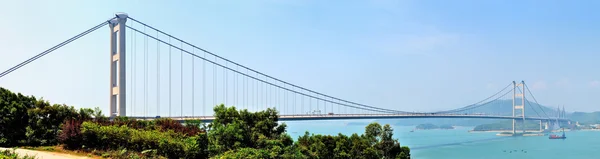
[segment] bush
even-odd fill
[[[238,111],[235,107],[226,107],[220,104],[214,108],[215,120],[206,127],[200,128],[202,122],[196,121],[186,121],[185,125],[170,119],[157,119],[153,121],[140,121],[119,116],[112,121],[102,115],[101,110],[82,109],[78,111],[71,106],[63,105],[52,105],[46,101],[37,99],[31,96],[25,96],[0,88],[0,146],[7,147],[26,145],[30,146],[53,145],[60,141],[67,149],[82,149],[94,152],[106,152],[98,155],[116,158],[152,158],[156,157],[181,158],[207,158],[211,156],[218,158],[406,158],[410,158],[410,149],[401,146],[397,140],[392,139],[393,129],[388,125],[383,126],[374,123],[367,126],[364,135],[353,134],[349,137],[341,134],[337,136],[323,135],[311,135],[307,133],[294,143],[292,139],[286,132],[286,124],[278,124],[278,112],[274,109],[256,112],[249,112],[245,110]]]
[[[264,149],[244,148],[240,148],[242,149],[235,150],[231,150],[224,153],[215,157],[215,158],[226,159],[244,159],[271,158],[268,151]]]
[[[87,116],[82,117],[72,106],[62,105],[54,104],[56,105],[51,105],[47,102],[41,100],[36,102],[36,107],[28,110],[29,119],[29,123],[27,127],[26,140],[27,141],[26,145],[33,146],[44,146],[55,145],[58,143],[57,138],[61,129],[61,124],[68,120],[77,119],[81,120],[91,118]]]
[[[7,147],[22,145],[21,143],[25,143],[26,136],[26,128],[28,124],[29,118],[27,111],[35,106],[34,103],[38,100],[34,97],[30,96],[25,96],[21,94],[16,94],[6,89],[0,87],[0,146]]]
[[[187,136],[194,136],[202,132],[199,126],[200,125],[193,124],[187,125],[185,126],[178,122],[174,120],[167,118],[160,118],[160,119],[153,120],[159,128],[164,131],[166,131],[173,130],[174,132],[183,134]]]
[[[307,132],[302,136],[298,140],[295,144],[301,153],[310,158],[384,158],[388,159],[393,158],[410,159],[410,150],[407,146],[401,147],[399,142],[392,138],[393,134],[393,130],[390,125],[387,124],[382,127],[379,123],[372,123],[365,127],[365,132],[363,135],[353,134],[349,137],[341,134],[337,136],[323,135],[311,135]]]
[[[83,139],[82,140],[81,129],[81,121],[73,120],[67,120],[64,125],[63,123],[62,130],[59,134],[58,139],[59,143],[64,144],[65,148],[68,149],[74,149],[81,148]]]
[[[83,137],[83,141],[85,148],[93,148],[105,150],[110,150],[127,149],[139,152],[147,150],[156,150],[158,155],[164,156],[170,158],[207,158],[207,157],[202,145],[207,143],[198,143],[206,140],[206,135],[199,135],[192,137],[186,137],[182,134],[178,134],[172,131],[162,132],[158,130],[140,130],[131,128],[124,126],[104,126],[91,122],[84,122],[81,126],[81,132]]]
[[[46,101],[39,99],[39,100],[32,96],[25,96],[21,94],[15,94],[3,88],[0,88],[0,146],[8,147],[17,146],[45,146],[57,144],[57,137],[61,128],[61,124],[66,120],[72,119],[85,120],[91,119],[91,115],[94,111],[90,109],[81,109],[78,111],[71,106],[57,104],[53,105]]]
[[[26,156],[21,156],[16,153],[12,150],[0,150],[0,159],[35,159],[35,157],[34,156],[30,156],[24,155]]]

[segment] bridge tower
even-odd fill
[[[525,114],[524,110],[525,104],[525,90],[524,81],[519,82],[521,83],[515,83],[517,82],[513,81],[513,117],[518,117],[517,115],[517,111],[520,111],[521,116],[523,119],[521,120],[522,122],[523,133],[525,133]],[[515,130],[516,124],[516,119],[513,119],[512,127],[513,133],[513,135],[516,134],[516,128]],[[517,89],[521,89],[521,93],[517,93]],[[519,102],[517,98],[521,98]]]
[[[110,110],[109,114],[111,117],[118,116],[126,116],[126,49],[126,21],[129,16],[125,13],[116,13],[116,17],[109,21],[110,33]]]

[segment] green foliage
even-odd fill
[[[126,149],[123,149],[119,150],[99,151],[92,151],[92,154],[103,157],[103,158],[122,159],[166,159],[166,157],[160,156],[156,154],[156,150],[147,150],[140,152],[130,151]],[[87,156],[91,158],[91,155]]]
[[[393,133],[391,126],[372,123],[366,127],[364,135],[353,134],[349,136],[341,134],[336,136],[324,135],[311,135],[307,132],[294,143],[292,139],[286,132],[286,124],[278,124],[278,110],[270,109],[258,112],[251,112],[221,105],[215,106],[214,111],[215,120],[206,126],[199,121],[187,121],[183,124],[168,118],[163,118],[150,121],[141,121],[118,116],[111,121],[98,109],[83,109],[77,110],[70,106],[64,105],[52,105],[46,101],[39,100],[34,97],[15,94],[0,87],[0,146],[19,146],[23,145],[32,146],[64,144],[65,148],[88,151],[99,156],[114,158],[261,158],[358,158],[362,159],[373,158],[410,158],[410,149],[401,146],[397,140],[392,139]]]
[[[58,139],[59,142],[65,145],[64,147],[68,149],[74,149],[79,148],[83,145],[82,144],[83,137],[81,133],[81,121],[72,120],[68,120],[65,124],[63,124],[61,133],[59,134]]]
[[[26,125],[28,125],[28,121],[29,117],[27,111],[27,110],[35,107],[34,103],[38,100],[33,97],[20,94],[13,93],[6,89],[0,87],[0,146],[14,146],[18,145],[26,139]]]
[[[47,102],[43,101],[36,101],[36,107],[28,110],[29,124],[26,128],[26,139],[27,145],[33,146],[46,145],[53,145],[57,144],[56,138],[61,128],[61,124],[67,120],[73,119],[88,120],[92,118],[86,113],[90,110],[81,110],[84,114],[79,114],[72,106],[60,105],[51,105]]]
[[[158,130],[140,130],[124,126],[117,126],[113,125],[105,126],[92,122],[84,122],[81,125],[81,133],[83,137],[83,147],[88,148],[106,150],[111,150],[126,149],[138,152],[141,152],[147,150],[156,150],[158,155],[164,156],[170,158],[206,158],[206,154],[201,145],[206,143],[199,143],[206,140],[206,135],[200,135],[192,137],[186,137],[182,134],[178,134],[172,131],[163,132]]]
[[[161,130],[167,131],[168,130],[172,130],[177,133],[181,133],[187,136],[194,136],[204,131],[199,128],[201,127],[194,125],[196,124],[200,125],[199,124],[201,123],[189,121],[191,125],[185,125],[185,126],[178,122],[174,120],[167,118],[161,118],[153,121],[157,127],[158,126]]]
[[[34,146],[53,145],[57,144],[57,137],[61,128],[61,124],[66,120],[70,119],[89,120],[94,111],[90,109],[81,109],[78,111],[71,106],[54,104],[52,105],[41,99],[39,100],[32,96],[25,96],[21,94],[15,94],[3,88],[0,88],[0,146],[18,146],[25,145]]]
[[[300,152],[309,158],[355,158],[359,159],[376,158],[410,158],[410,150],[406,147],[401,147],[398,141],[392,138],[393,134],[393,130],[390,125],[387,124],[382,127],[377,123],[372,123],[365,127],[365,134],[360,136],[357,134],[353,134],[349,137],[342,134],[336,136],[324,135],[311,135],[307,132],[299,138],[295,145],[297,146]]]
[[[231,150],[224,153],[220,155],[215,156],[214,158],[225,159],[247,159],[266,158],[271,158],[269,154],[269,151],[264,149],[245,148],[241,148],[237,150]]]
[[[293,140],[289,136],[284,134],[286,126],[285,124],[279,125],[277,111],[273,109],[252,113],[245,110],[237,111],[235,107],[226,107],[223,105],[218,105],[214,109],[216,119],[209,125],[210,131],[208,132],[209,146],[209,150],[212,155],[220,154],[232,150],[243,148],[263,148],[270,149],[277,146],[280,147],[292,146]]]
[[[0,159],[35,159],[35,157],[33,156],[21,156],[14,152],[14,150],[1,150],[0,153]]]

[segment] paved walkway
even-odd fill
[[[32,150],[22,149],[16,149],[15,152],[21,156],[29,155],[30,156],[35,156],[35,158],[40,159],[92,159],[88,157],[77,156],[68,154],[57,153],[55,152],[49,152]],[[11,150],[13,149],[7,148],[0,148],[0,150]]]

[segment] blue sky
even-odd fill
[[[431,0],[381,1],[281,1],[277,0],[245,1],[85,1],[5,1],[0,7],[2,17],[0,35],[0,69],[5,70],[113,16],[115,12],[125,12],[137,19],[224,57],[283,80],[344,99],[386,108],[411,111],[445,110],[474,103],[496,92],[514,80],[525,80],[530,86],[537,100],[542,104],[551,106],[564,105],[568,111],[597,111],[600,103],[600,75],[596,73],[600,36],[598,11],[593,7],[600,5],[599,1],[578,1],[574,3],[566,1],[477,1],[473,0],[451,1]],[[65,103],[79,107],[100,107],[106,112],[108,108],[109,32],[106,26],[1,79],[0,86],[16,91],[43,97],[52,102]]]

